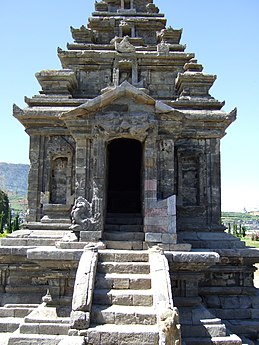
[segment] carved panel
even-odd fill
[[[54,204],[66,204],[67,186],[67,178],[68,158],[66,157],[61,157],[54,159],[52,162],[51,174],[50,191],[50,202]]]
[[[75,146],[74,141],[71,137],[67,137],[53,136],[48,139],[47,146],[47,158],[44,167],[43,175],[45,179],[44,186],[44,193],[49,192],[50,199],[50,203],[57,204],[66,204],[69,198],[74,192],[74,154]]]
[[[135,117],[131,116],[122,116],[124,117],[111,115],[103,117],[105,116],[100,117],[99,123],[95,125],[94,131],[95,135],[99,137],[101,135],[107,138],[114,138],[125,137],[134,138],[141,141],[144,141],[148,135],[155,127],[156,123],[154,120],[150,119],[148,115],[136,116]]]
[[[182,156],[181,165],[181,173],[182,197],[182,205],[185,206],[198,206],[200,202],[199,194],[199,158],[196,156]]]

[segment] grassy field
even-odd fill
[[[27,203],[27,199],[23,196],[18,195],[14,193],[8,193],[8,195],[9,201],[11,205],[11,209],[16,213],[22,213],[20,212],[26,213],[27,207],[28,207]]]
[[[244,222],[254,221],[254,222],[258,221],[259,223],[259,216],[253,215],[249,213],[233,212],[222,212],[222,222],[225,223],[233,223],[233,222],[237,223],[241,221]]]
[[[243,238],[241,238],[242,241],[246,241],[245,242],[247,246],[259,248],[259,241],[252,241],[251,238],[247,237]]]

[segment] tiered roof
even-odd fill
[[[168,106],[181,111],[183,115],[194,120],[221,123],[219,136],[224,135],[225,128],[234,120],[236,115],[235,111],[228,114],[221,110],[224,104],[214,99],[208,92],[216,79],[216,75],[204,74],[202,65],[197,62],[193,53],[185,53],[185,45],[180,44],[182,30],[177,30],[166,26],[166,20],[152,0],[104,0],[95,3],[95,11],[89,19],[87,27],[83,26],[77,29],[71,27],[71,31],[74,42],[68,44],[66,51],[58,47],[58,53],[62,66],[62,70],[51,70],[38,72],[36,76],[42,88],[39,95],[26,99],[29,108],[22,110],[15,106],[14,115],[23,123],[26,128],[34,127],[65,127],[60,117],[64,113],[75,109],[85,103],[118,86],[126,80],[132,85],[156,100],[162,101]]]

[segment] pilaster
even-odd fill
[[[91,200],[91,188],[88,187],[92,185],[91,167],[92,165],[92,140],[88,138],[81,138],[76,140],[76,174],[75,172],[76,178],[76,185],[75,194],[76,198],[80,197],[80,196],[88,200]]]
[[[32,222],[39,221],[42,215],[41,204],[41,192],[43,192],[42,180],[44,165],[44,137],[38,135],[30,134],[30,150],[29,154],[30,162],[30,169],[28,179],[28,205],[29,211],[27,217],[27,222]]]

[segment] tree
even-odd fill
[[[19,229],[19,214],[16,214],[13,221],[12,226],[12,231],[20,230]]]
[[[7,194],[0,190],[0,232],[3,233],[3,230],[6,223],[8,219],[9,213],[9,200]]]

